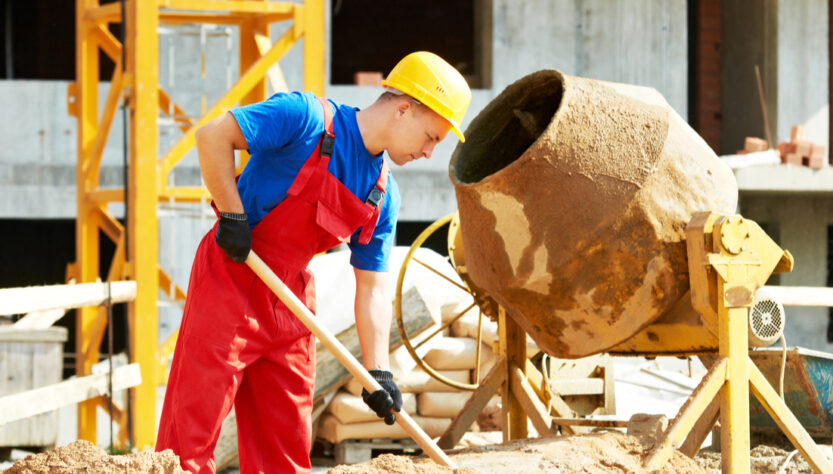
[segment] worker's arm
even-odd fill
[[[390,410],[400,411],[402,406],[402,396],[389,369],[389,334],[391,322],[391,302],[387,294],[386,280],[388,273],[354,269],[356,280],[356,297],[355,304],[356,326],[365,366],[369,372],[383,388],[372,393],[363,388],[362,398],[369,407],[389,425],[395,423],[395,416]]]
[[[243,262],[251,249],[251,236],[248,222],[235,180],[234,149],[247,149],[247,143],[232,113],[224,113],[197,130],[195,137],[201,173],[208,189],[220,214],[219,224],[215,238],[217,243],[231,259],[238,263]]]
[[[244,209],[236,186],[235,175],[234,150],[244,149],[248,148],[245,138],[233,115],[227,112],[222,114],[197,130],[195,136],[200,168],[204,180],[218,210],[226,212],[243,213]]]
[[[366,271],[354,268],[356,284],[355,314],[357,331],[364,361],[365,368],[389,370],[389,334],[392,316],[392,306],[387,294],[386,282],[387,278],[387,272]]]

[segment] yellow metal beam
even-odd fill
[[[133,278],[141,289],[128,307],[129,334],[131,361],[140,363],[143,383],[130,391],[133,409],[131,413],[135,447],[141,450],[155,444],[155,424],[148,421],[156,419],[156,385],[158,364],[156,354],[158,335],[158,267],[157,174],[158,127],[157,122],[159,104],[158,93],[158,5],[156,0],[129,0],[127,11],[127,65],[133,76],[130,105],[131,124],[129,136],[128,213],[128,255]]]
[[[97,132],[98,106],[97,94],[98,89],[99,62],[97,41],[90,36],[91,26],[85,17],[88,8],[98,4],[92,0],[76,0],[76,81],[69,91],[73,100],[71,107],[77,119],[77,132],[78,170],[86,169],[88,158],[83,151],[88,149],[94,141]],[[84,197],[85,177],[83,173],[76,173],[77,199],[76,244],[76,261],[74,266],[78,283],[95,282],[99,275],[99,231],[92,214],[98,208]],[[76,375],[81,376],[88,375],[95,361],[83,358],[85,341],[96,318],[96,308],[86,307],[76,311]],[[96,402],[87,401],[78,404],[78,438],[96,442]]]
[[[159,188],[163,189],[169,173],[184,157],[186,153],[195,146],[195,137],[196,129],[225,112],[241,101],[246,94],[261,81],[269,67],[289,50],[295,41],[290,28],[273,46],[268,53],[255,62],[229,91],[200,119],[198,123],[187,132],[171,149],[163,159],[161,167]]]
[[[119,1],[107,4],[94,6],[87,9],[84,16],[88,22],[99,23],[106,23],[121,22],[121,5]]]
[[[97,42],[98,45],[113,62],[120,60],[122,47],[121,42],[109,31],[105,25],[99,25],[93,26],[91,32]]]
[[[320,96],[324,95],[325,83],[324,85],[325,72],[324,4],[323,0],[306,0],[301,13],[303,20],[296,18],[295,27],[300,29],[302,25],[304,30],[296,32],[297,36],[304,35],[304,88]]]
[[[159,101],[159,108],[167,115],[173,118],[175,121],[180,123],[179,129],[183,132],[187,132],[189,128],[193,126],[194,122],[178,104],[174,102],[164,89],[160,86],[158,87]]]
[[[212,199],[211,198],[210,193],[203,187],[177,186],[179,187],[167,187],[161,190],[159,194],[159,202],[169,202],[172,197],[177,202],[186,202],[197,203]]]
[[[224,11],[236,13],[270,13],[285,14],[293,12],[297,5],[289,2],[279,2],[247,1],[243,0],[239,1],[203,0],[159,0],[159,7],[179,10],[202,11]]]
[[[81,171],[85,176],[85,189],[92,190],[98,188],[99,170],[102,157],[105,145],[108,139],[113,119],[121,97],[122,87],[122,77],[121,58],[119,57],[116,62],[107,96],[97,129],[97,133],[94,140],[91,144],[89,150],[84,152],[87,156],[86,165]]]

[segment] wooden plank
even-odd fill
[[[716,423],[719,417],[720,400],[716,397],[711,402],[697,421],[682,444],[678,449],[684,454],[692,458],[698,453],[705,439],[712,430]]]
[[[107,393],[107,373],[87,376],[69,380],[52,385],[10,395],[0,397],[0,425],[13,421],[29,417],[56,409],[62,406],[73,404],[103,395]],[[127,366],[121,367],[113,371],[113,391],[121,390],[142,384],[139,363],[134,363]]]
[[[101,305],[107,301],[107,283],[84,283],[82,284],[40,286],[0,289],[0,315],[21,314],[38,311],[63,308],[65,309]],[[111,291],[110,300],[114,303],[132,301],[136,295],[136,281],[119,281],[110,283]]]
[[[506,364],[506,359],[502,356],[490,370],[466,403],[460,413],[453,421],[440,438],[438,442],[438,446],[443,449],[453,449],[484,408],[495,394],[499,388],[501,388],[506,380],[507,373]]]
[[[34,329],[18,328],[13,325],[0,327],[0,341],[5,342],[14,342],[18,343],[25,342],[59,342],[64,343],[67,339],[67,329],[62,327],[52,327],[44,329]]]
[[[778,301],[785,306],[829,307],[833,307],[833,288],[825,287],[807,287],[765,286],[758,291],[764,292],[769,296]]]
[[[13,324],[13,328],[24,329],[42,329],[51,327],[54,323],[63,317],[66,313],[66,308],[57,308],[59,309],[39,310],[28,313],[22,318],[17,321]]]
[[[544,437],[552,435],[552,421],[547,409],[540,400],[529,383],[524,373],[517,366],[512,365],[509,370],[510,384],[511,390],[533,424],[540,437]]]
[[[551,420],[553,425],[568,426],[600,427],[603,428],[627,428],[629,422],[625,420],[588,419],[590,418],[559,418],[553,417]]]
[[[581,379],[551,379],[550,383],[554,391],[561,396],[586,395],[600,395],[604,393],[604,380],[601,378],[585,378]]]
[[[318,401],[326,395],[336,390],[350,380],[352,376],[333,354],[326,350],[320,342],[316,345],[316,373],[314,401]],[[409,290],[403,297],[403,307],[405,331],[413,338],[434,325],[439,318],[434,318],[428,306],[416,287]],[[354,357],[361,361],[361,351],[355,326],[355,325],[339,333],[336,337]],[[395,322],[390,329],[390,351],[393,351],[402,345],[401,336]]]

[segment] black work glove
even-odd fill
[[[391,412],[392,409],[399,413],[403,405],[402,394],[394,382],[392,372],[385,370],[372,369],[368,371],[383,388],[370,394],[366,389],[362,389],[362,397],[364,401],[380,418],[384,418],[384,422],[388,425],[393,425],[396,419],[395,414]]]
[[[219,212],[219,222],[215,237],[215,242],[226,254],[230,258],[236,263],[241,263],[245,261],[251,249],[251,234],[246,213],[237,213]]]

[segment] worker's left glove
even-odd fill
[[[395,414],[390,411],[392,410],[399,412],[403,404],[402,395],[400,391],[393,380],[393,376],[390,371],[374,369],[368,371],[383,388],[370,394],[366,389],[362,389],[362,397],[364,401],[380,418],[384,418],[386,425],[393,425],[396,419]]]
[[[251,249],[252,243],[250,230],[247,215],[244,213],[239,213],[219,212],[219,221],[216,232],[215,241],[220,248],[236,263],[241,263],[245,261]]]

